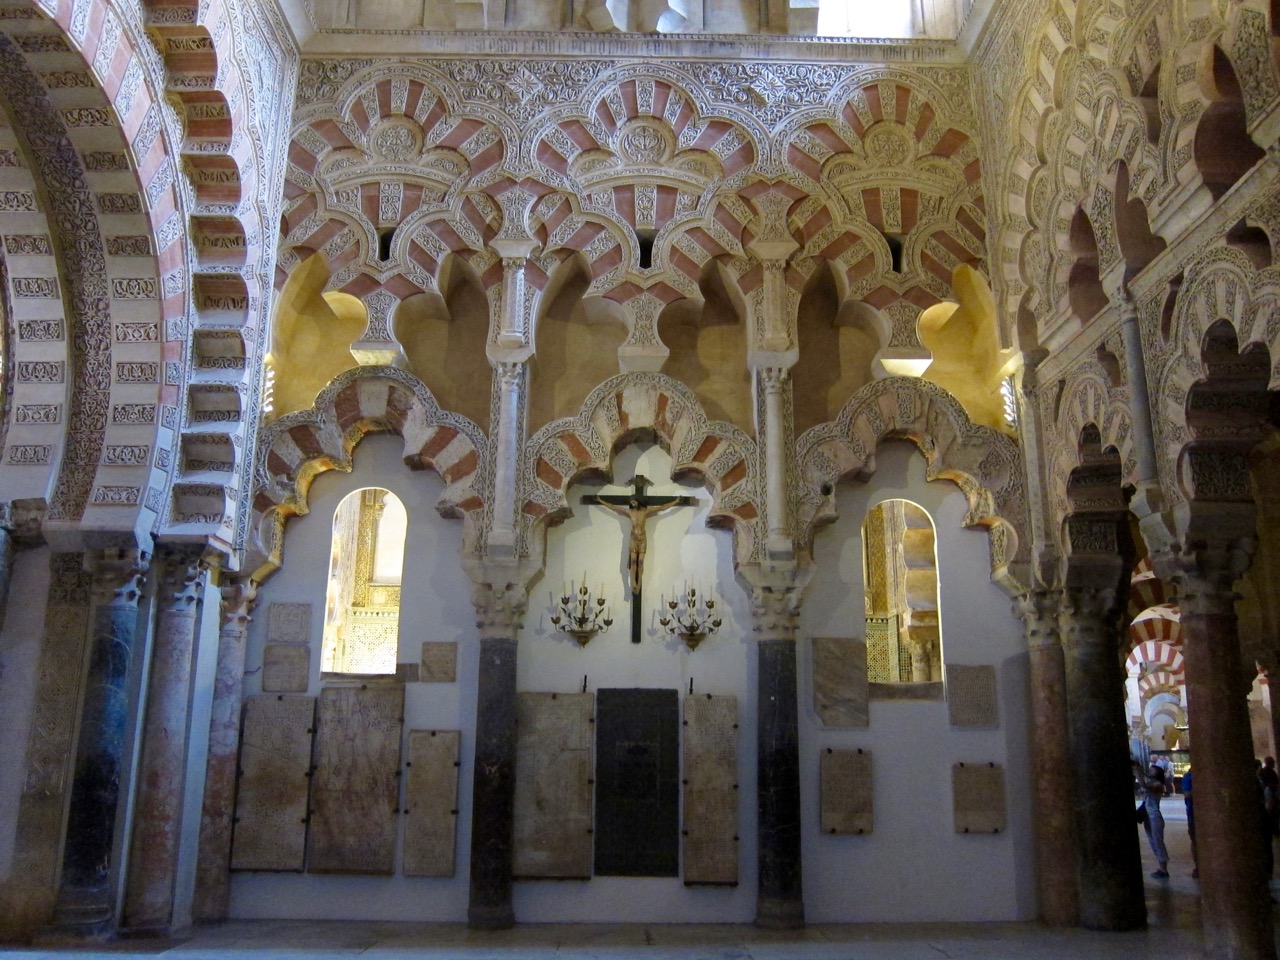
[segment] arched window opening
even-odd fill
[[[926,683],[942,681],[942,665],[935,530],[927,511],[911,501],[896,499],[882,502],[870,510],[863,524],[866,634],[869,682],[877,683]]]
[[[347,495],[335,510],[322,651],[323,673],[375,675],[396,673],[402,574],[408,515],[401,500],[384,488],[364,488]]]
[[[1072,310],[1079,319],[1088,322],[1107,305],[1108,300],[1100,280],[1099,255],[1094,229],[1086,212],[1081,206],[1076,212],[1071,222],[1069,233],[1069,247],[1075,258],[1068,277],[1068,297]]]

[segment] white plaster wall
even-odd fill
[[[14,559],[8,601],[0,637],[0,724],[3,734],[0,738],[0,880],[8,880],[11,874],[22,789],[26,779],[26,759],[39,675],[39,654],[44,631],[46,604],[32,598],[43,598],[48,594],[50,549],[38,548],[18,552]]]
[[[986,530],[961,528],[966,502],[960,490],[946,481],[926,482],[924,458],[908,443],[895,441],[877,449],[877,471],[867,484],[843,484],[837,489],[838,521],[819,531],[814,546],[814,571],[802,615],[798,652],[800,671],[800,745],[805,905],[808,920],[815,922],[1022,920],[1036,914],[1028,745],[1029,699],[1025,645],[1006,596],[991,583]],[[867,729],[823,728],[812,705],[812,636],[864,637],[861,526],[867,510],[884,499],[910,499],[928,510],[936,528],[944,663],[996,666],[1001,724],[998,729],[952,728],[944,702],[872,701]],[[874,830],[870,835],[833,837],[819,834],[819,755],[827,748],[871,750],[873,757]],[[1009,829],[1001,835],[957,835],[953,828],[950,766],[959,762],[996,762],[1005,766]]]
[[[529,881],[516,883],[512,900],[518,922],[749,922],[754,915],[756,882],[755,719],[756,649],[751,635],[747,595],[734,579],[731,533],[705,527],[712,499],[704,487],[670,482],[670,457],[659,447],[634,445],[619,452],[612,467],[617,486],[578,484],[568,491],[575,516],[547,533],[546,576],[534,584],[518,656],[518,689],[530,691],[578,692],[586,676],[588,690],[635,687],[677,689],[686,694],[692,679],[694,692],[738,696],[738,745],[739,787],[736,814],[740,845],[738,888],[685,887],[680,878],[595,877],[588,881],[564,882]],[[643,587],[642,643],[631,643],[627,561],[630,525],[604,507],[580,505],[580,496],[591,493],[623,494],[631,488],[622,486],[638,473],[653,481],[649,494],[697,497],[698,507],[677,507],[649,519]],[[612,628],[592,639],[585,648],[557,633],[549,621],[552,604],[571,580],[581,582],[584,571],[594,595],[602,585],[615,619]],[[718,612],[725,619],[719,631],[691,652],[681,640],[666,636],[658,622],[660,594],[683,589],[686,582],[700,593],[713,588]]]
[[[458,642],[457,683],[406,685],[405,729],[461,729],[456,876],[446,879],[400,877],[400,845],[397,841],[395,876],[382,877],[256,873],[233,873],[231,916],[237,918],[379,919],[465,921],[467,904],[478,640],[470,583],[460,564],[462,522],[441,518],[434,508],[444,484],[434,473],[410,471],[403,463],[403,441],[392,435],[368,436],[355,450],[352,473],[332,471],[317,478],[310,491],[311,513],[288,523],[283,567],[263,585],[250,631],[246,665],[245,695],[258,694],[268,610],[271,601],[312,603],[310,695],[318,695],[321,639],[332,520],[335,508],[345,495],[361,487],[378,486],[391,490],[404,502],[408,516],[398,661],[418,662],[423,640]]]

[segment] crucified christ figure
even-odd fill
[[[696,504],[696,499],[688,496],[648,496],[644,490],[652,484],[647,478],[638,475],[632,480],[633,492],[625,495],[587,495],[582,498],[582,504],[603,506],[630,521],[630,542],[628,558],[629,578],[632,596],[632,642],[640,643],[640,601],[642,590],[644,560],[647,549],[647,520],[650,516],[675,506],[688,506]]]

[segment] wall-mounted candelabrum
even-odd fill
[[[571,582],[568,592],[560,597],[558,606],[554,606],[550,621],[557,630],[571,637],[583,648],[598,633],[611,626],[613,622],[604,596],[593,597],[585,582],[585,573],[582,587]]]
[[[696,588],[687,588],[684,593],[669,601],[662,599],[667,613],[658,620],[660,624],[671,636],[679,636],[693,651],[707,637],[718,630],[723,621],[714,615],[715,601],[709,596],[699,598]]]

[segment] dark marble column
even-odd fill
[[[1276,952],[1271,902],[1263,860],[1265,837],[1260,819],[1258,789],[1253,770],[1252,738],[1246,703],[1250,672],[1242,669],[1233,586],[1248,564],[1248,550],[1227,543],[1216,549],[1201,549],[1189,554],[1186,567],[1174,577],[1179,591],[1194,772],[1198,862],[1206,953],[1217,960],[1275,960]]]
[[[257,584],[250,580],[235,580],[221,585],[221,621],[198,855],[193,919],[199,923],[227,919],[230,903],[230,860],[245,660],[250,614],[257,597]]]
[[[1032,715],[1032,761],[1036,833],[1035,838],[1040,915],[1047,925],[1072,927],[1079,922],[1079,896],[1076,857],[1076,837],[1071,758],[1068,730],[1066,668],[1058,621],[1062,591],[1054,589],[1032,590],[1016,598],[1013,612],[1022,621],[1028,646]]]
[[[1140,928],[1147,922],[1138,834],[1134,822],[1135,803],[1123,703],[1123,690],[1118,647],[1118,624],[1115,612],[1115,589],[1069,588],[1064,593],[1060,620],[1065,650],[1065,671],[1077,843],[1080,924],[1088,929],[1118,931]]]
[[[191,677],[200,595],[205,574],[201,547],[163,551],[158,558],[162,565],[157,601],[157,619],[146,698],[147,704],[129,858],[123,925],[131,931],[167,937],[172,931],[174,895],[186,778],[186,761],[191,702]]]
[[[758,641],[758,729],[757,742],[759,887],[755,924],[772,928],[796,928],[804,925],[800,832],[800,803],[796,650],[794,638],[772,638]]]
[[[108,549],[85,557],[92,565],[94,602],[89,669],[81,712],[79,736],[63,854],[63,864],[50,937],[79,941],[108,939],[116,933],[116,877],[119,865],[113,859],[123,792],[125,741],[136,704],[131,702],[132,673],[138,630],[138,605],[147,559],[137,550]]]
[[[479,616],[480,641],[472,809],[470,882],[468,924],[475,929],[505,929],[513,926],[512,885],[513,829],[517,723],[516,674],[517,652],[516,635],[526,602],[525,590],[515,583],[498,588],[477,587],[472,597]]]

